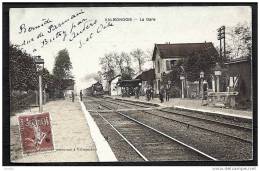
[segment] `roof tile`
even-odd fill
[[[160,53],[161,58],[168,58],[179,57],[181,58],[190,56],[203,51],[206,50],[212,55],[216,55],[218,54],[215,48],[211,42],[207,42],[205,43],[190,43],[172,44],[155,44],[155,49],[153,50],[159,50],[159,55]],[[155,57],[155,53],[153,55],[153,61]]]

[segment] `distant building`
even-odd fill
[[[155,72],[154,89],[157,94],[158,94],[162,83],[162,75],[169,73],[176,65],[178,61],[191,56],[192,55],[196,54],[196,52],[199,52],[206,49],[209,53],[210,54],[217,54],[217,52],[215,48],[211,42],[207,42],[203,43],[191,43],[171,44],[155,44],[155,45],[152,58],[154,65]]]
[[[117,76],[110,80],[110,95],[112,96],[116,96],[121,95],[121,86],[120,88],[117,84],[120,79],[121,79],[121,75],[117,75]]]
[[[67,87],[64,91],[64,93],[65,97],[69,97],[74,90],[74,86],[71,86]]]
[[[236,100],[239,105],[245,107],[249,107],[252,101],[252,84],[251,61],[249,58],[236,58],[238,59],[233,59],[225,63],[225,65],[227,68],[229,75],[229,87],[236,89],[234,90],[236,91],[240,92],[239,93]]]
[[[71,92],[75,90],[75,81],[72,79],[65,79],[61,80],[58,80],[54,81],[54,83],[47,85],[47,87],[46,91],[49,95],[50,98],[61,98],[68,97],[71,93]],[[60,89],[56,88],[56,85],[60,85],[61,87]]]
[[[150,86],[154,87],[155,73],[155,69],[150,69],[146,71],[144,71],[135,78],[136,79],[140,79],[142,82],[141,92],[144,94],[148,86]]]
[[[73,90],[75,90],[74,86],[74,82],[71,82],[72,85],[68,86],[64,91],[65,92],[63,92],[65,97],[70,97],[72,93],[72,92],[76,92]]]

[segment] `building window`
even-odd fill
[[[160,73],[160,62],[159,61],[157,62],[158,68],[158,73]]]
[[[166,60],[166,70],[168,71],[173,69],[173,68],[176,64],[176,60]]]
[[[167,71],[171,70],[171,65],[170,60],[166,60],[166,69]]]

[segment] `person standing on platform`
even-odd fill
[[[159,97],[162,104],[164,101],[164,88],[161,86],[159,93]]]
[[[169,101],[170,91],[170,86],[167,86],[166,89],[166,101]]]
[[[71,94],[72,98],[72,102],[74,102],[74,94],[73,90]]]
[[[80,90],[80,101],[82,101],[83,95],[82,90]]]
[[[146,92],[147,101],[150,101],[151,97],[151,91],[150,87],[147,87]]]
[[[153,96],[154,92],[153,87],[151,87],[151,98],[153,101]]]
[[[202,103],[203,106],[207,105],[207,91],[208,87],[207,86],[207,82],[204,81],[203,84],[203,90],[202,88],[203,92]],[[204,101],[205,101],[205,102],[204,103]]]
[[[136,98],[139,99],[139,94],[140,96],[139,92],[140,94],[140,87],[138,87],[140,86],[136,87]]]

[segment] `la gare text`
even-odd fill
[[[128,18],[129,17],[123,18],[116,17],[114,18],[105,18],[105,21],[124,21],[128,22],[135,21],[156,21],[156,18],[152,18],[148,17],[149,18],[145,17],[147,18],[143,17],[135,18],[130,18],[132,17]]]

